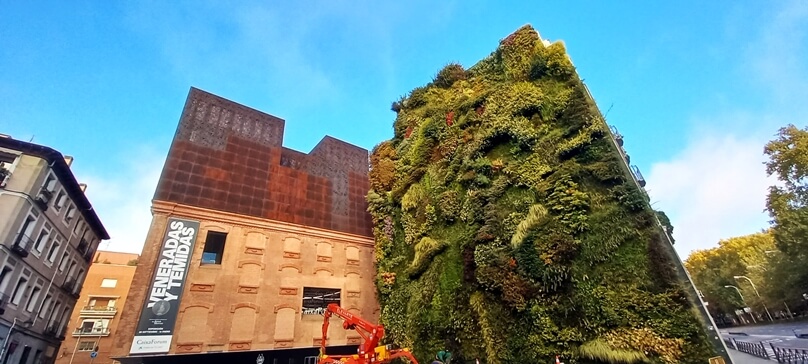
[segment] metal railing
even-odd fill
[[[34,243],[33,239],[22,233],[18,233],[15,237],[11,246],[11,250],[15,253],[24,258],[29,255],[29,251],[31,247]]]
[[[774,352],[775,360],[779,363],[787,363],[804,364],[808,364],[808,349],[798,348],[794,348],[778,347],[770,343],[770,345]]]
[[[770,358],[768,353],[763,343],[757,343],[733,340],[735,348],[739,351],[758,357],[766,359]]]
[[[91,328],[87,329],[83,328],[78,328],[73,332],[73,336],[106,336],[110,334],[109,328]]]
[[[116,307],[102,306],[85,306],[80,310],[84,311],[88,311],[107,312],[114,312],[118,311]]]

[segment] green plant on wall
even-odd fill
[[[382,322],[387,326],[387,340],[411,348],[420,360],[430,360],[438,350],[450,349],[457,360],[481,359],[488,363],[545,362],[559,354],[569,363],[702,363],[715,354],[691,303],[666,251],[656,217],[665,215],[650,209],[644,196],[620,165],[620,156],[609,138],[608,128],[577,75],[561,43],[544,43],[533,28],[527,25],[504,39],[492,54],[467,70],[455,63],[439,71],[431,83],[415,89],[395,103],[394,136],[372,150],[368,205],[375,225],[377,279]]]

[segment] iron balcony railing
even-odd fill
[[[18,233],[15,237],[11,246],[11,251],[23,258],[28,257],[30,249],[34,243],[33,239],[22,233]]]
[[[73,336],[107,336],[110,334],[110,330],[107,328],[78,328],[73,332]]]
[[[102,316],[114,316],[117,312],[117,307],[97,306],[86,306],[81,309],[80,313],[81,315]]]

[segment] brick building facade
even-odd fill
[[[56,364],[109,364],[113,362],[110,356],[113,341],[122,315],[121,308],[125,305],[131,282],[135,273],[138,255],[133,254],[105,251],[98,250],[95,254],[80,293],[76,308],[73,312],[68,323],[66,336],[56,360]],[[95,357],[90,356],[95,351]]]
[[[242,358],[304,362],[304,358],[317,354],[322,324],[321,307],[332,301],[370,320],[378,319],[378,306],[375,298],[372,229],[365,198],[368,188],[368,151],[327,136],[308,154],[282,147],[284,121],[192,87],[152,202],[153,219],[113,346],[113,356],[125,363],[193,362],[197,364]],[[343,330],[337,319],[329,331],[328,344],[338,351],[354,352],[360,336]],[[186,266],[182,248],[174,249],[178,241],[190,250]],[[182,285],[174,292],[169,281]],[[149,324],[161,326],[144,331]]]

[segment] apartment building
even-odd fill
[[[84,193],[86,185],[79,184],[70,169],[72,159],[49,147],[18,140],[2,135],[0,139],[0,268],[0,336],[3,345],[0,349],[0,363],[30,364],[53,363],[63,338],[69,318],[79,296],[79,291],[94,253],[101,240],[110,238]]]
[[[112,338],[114,337],[136,268],[139,256],[135,254],[105,251],[96,252],[81,290],[78,302],[78,309],[73,310],[67,329],[66,338],[63,342],[55,364],[109,364],[113,362],[110,356],[112,345]]]
[[[191,89],[152,202],[153,218],[115,338],[113,358],[125,363],[298,363],[311,362],[317,354],[322,339],[323,307],[332,302],[371,321],[379,318],[374,282],[372,223],[364,196],[368,190],[368,151],[327,136],[307,154],[282,147],[284,120],[197,89]],[[333,319],[327,340],[331,353],[355,353],[361,336],[342,327],[340,319]]]

